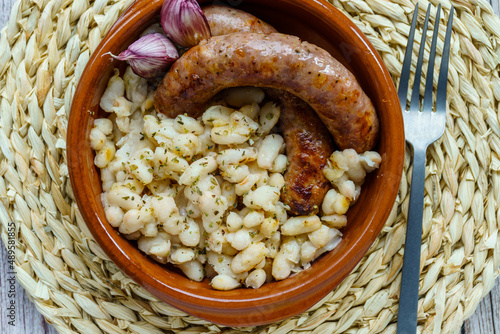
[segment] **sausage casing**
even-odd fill
[[[200,115],[211,98],[222,89],[239,86],[253,86],[283,89],[299,97],[306,102],[314,109],[333,136],[335,142],[340,149],[354,148],[359,153],[373,148],[377,140],[379,124],[375,110],[369,98],[363,91],[353,75],[338,61],[326,51],[310,43],[301,41],[298,37],[276,33],[269,34],[247,33],[239,33],[212,37],[189,50],[175,62],[157,89],[154,100],[156,109],[170,117],[185,113],[195,117]]]

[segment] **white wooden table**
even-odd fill
[[[10,284],[7,280],[12,277],[8,270],[6,261],[2,261],[0,265],[0,334],[55,334],[57,333],[51,325],[47,324],[42,316],[35,307],[29,300],[23,290],[16,281],[15,288],[16,320],[14,327],[9,325],[6,310],[12,298],[9,295]],[[474,314],[465,323],[462,329],[462,334],[500,334],[500,278],[497,278],[495,287],[489,295],[484,298]],[[0,0],[0,29],[4,26],[9,17],[11,8],[15,0]],[[500,0],[489,0],[493,7],[497,15],[500,15]],[[7,259],[7,254],[4,246],[0,245],[0,259]]]

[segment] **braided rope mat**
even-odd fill
[[[254,328],[227,329],[190,316],[158,300],[128,278],[110,261],[93,239],[82,219],[74,202],[69,180],[65,151],[67,119],[74,90],[89,56],[120,13],[130,5],[131,0],[21,0],[14,4],[10,18],[0,37],[0,162],[0,215],[3,242],[7,243],[7,223],[16,223],[16,262],[17,278],[44,317],[61,333],[228,333],[250,332],[273,333],[395,333],[408,196],[408,156],[397,202],[387,223],[378,239],[358,266],[339,286],[308,312],[275,324]],[[500,265],[500,126],[499,122],[500,110],[500,20],[484,0],[460,0],[455,3],[457,11],[453,27],[448,94],[449,110],[445,135],[428,151],[419,308],[419,330],[426,333],[455,333],[492,287]],[[380,52],[397,84],[409,28],[409,20],[415,4],[409,0],[378,1],[374,0],[334,0],[333,4],[352,18]],[[442,24],[438,49],[440,54],[445,30]],[[451,3],[445,0],[443,6],[447,18]],[[427,5],[422,2],[420,20]]]

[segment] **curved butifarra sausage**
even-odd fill
[[[330,188],[330,183],[323,174],[322,169],[326,165],[328,157],[333,153],[334,146],[329,133],[325,126],[308,104],[291,94],[278,89],[266,89],[266,95],[280,106],[281,111],[278,126],[285,140],[288,162],[288,166],[284,176],[285,184],[281,197],[282,201],[289,207],[289,213],[296,215],[305,215],[317,213],[326,193]],[[213,36],[244,32],[265,33],[277,32],[272,26],[246,12],[228,7],[216,5],[211,5],[203,8]]]
[[[200,115],[211,98],[222,89],[239,86],[253,86],[283,89],[297,96],[308,103],[314,109],[333,136],[335,142],[340,149],[354,148],[358,153],[372,149],[376,143],[379,125],[375,110],[370,100],[352,74],[326,51],[313,44],[301,41],[298,37],[276,33],[269,34],[247,33],[239,33],[213,37],[192,48],[174,63],[163,79],[156,92],[154,101],[156,110],[164,113],[171,118],[184,113],[196,117]]]
[[[289,165],[284,176],[285,183],[281,197],[282,201],[290,207],[289,212],[295,215],[317,214],[327,192],[331,187],[331,183],[324,175],[322,171],[334,150],[334,146],[330,134],[320,119],[307,103],[289,93],[273,89],[267,89],[266,94],[270,99],[278,103],[281,111],[278,126],[284,137]]]

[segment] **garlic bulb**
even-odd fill
[[[162,34],[158,33],[151,33],[140,38],[129,46],[126,50],[122,52],[117,56],[110,55],[116,59],[128,61],[134,73],[145,78],[152,78],[165,72],[175,60],[179,57],[178,52],[174,44],[166,37]]]
[[[167,36],[174,42],[184,47],[191,47],[197,45],[201,40],[210,38],[211,34],[208,22],[204,14],[196,0],[165,0],[162,6],[160,17],[161,17],[161,25]]]

